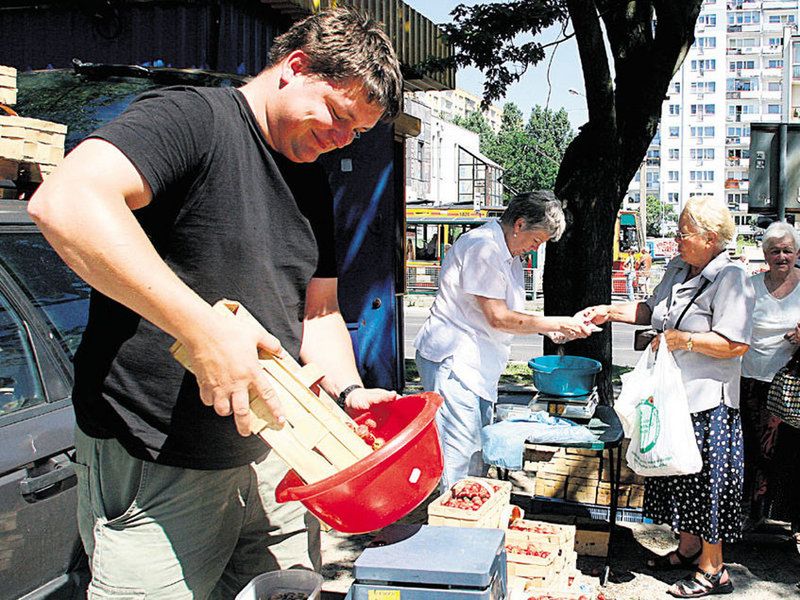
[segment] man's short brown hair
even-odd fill
[[[324,11],[297,22],[286,32],[274,40],[269,56],[271,64],[277,63],[295,50],[301,50],[310,57],[309,72],[331,81],[357,80],[363,83],[369,102],[373,102],[384,108],[383,120],[390,119],[400,113],[402,101],[402,77],[398,60],[389,38],[379,23],[351,8],[338,8]]]

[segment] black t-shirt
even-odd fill
[[[224,298],[240,301],[295,358],[299,354],[306,287],[311,277],[336,277],[332,196],[321,166],[294,163],[270,149],[243,95],[236,89],[179,87],[146,93],[135,101],[120,118],[92,134],[119,147],[153,189],[152,203],[134,213],[164,262],[209,304]],[[173,359],[168,350],[174,339],[126,307],[93,290],[87,328],[75,358],[75,384],[73,397],[78,425],[88,435],[101,438],[116,437],[134,457],[175,466],[203,469],[220,469],[243,465],[265,454],[265,445],[253,436],[244,439],[237,433],[232,417],[223,418],[201,403],[196,379]]]

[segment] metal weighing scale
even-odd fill
[[[502,530],[416,525],[393,525],[384,529],[363,552],[355,562],[353,571],[354,581],[345,600],[504,600],[507,594],[505,536]]]
[[[561,417],[575,421],[589,421],[593,416],[596,408],[599,402],[599,395],[595,386],[589,394],[578,396],[559,396],[547,394],[539,392],[534,395],[528,406],[530,410],[542,410],[547,411],[550,415]]]

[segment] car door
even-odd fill
[[[60,322],[78,336],[85,321],[83,283],[67,269],[38,232],[32,227],[0,227],[0,457],[0,578],[3,598],[43,598],[70,597],[86,580],[86,571],[77,529],[76,512],[76,477],[69,456],[73,448],[74,416],[70,398],[71,376],[68,350],[73,341],[60,332],[54,321]]]

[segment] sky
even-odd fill
[[[555,110],[563,108],[567,111],[571,124],[575,130],[588,119],[584,95],[571,95],[568,90],[573,89],[583,94],[584,88],[577,47],[573,38],[564,43],[546,50],[547,54],[545,60],[528,70],[518,82],[513,84],[507,89],[506,98],[496,103],[501,106],[506,102],[513,102],[521,109],[526,121],[534,105],[548,106]],[[478,3],[486,3],[492,0],[403,0],[410,6],[435,23],[451,22],[450,11],[458,4],[472,5]],[[482,95],[484,78],[481,72],[473,68],[458,70],[456,77],[456,86],[478,95]],[[545,30],[540,37],[543,43],[552,42],[560,37],[561,29],[559,25]],[[555,49],[555,55],[550,70],[550,86],[547,82],[547,65]],[[548,105],[548,91],[550,96]]]

